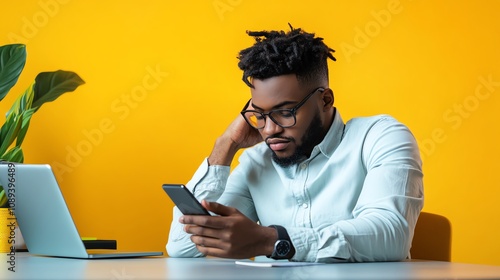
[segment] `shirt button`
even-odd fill
[[[302,203],[302,208],[307,209],[308,208],[308,204],[304,203],[303,205]]]
[[[302,163],[300,166],[301,169],[306,169],[307,168],[307,164],[306,163]]]

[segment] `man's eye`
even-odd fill
[[[261,114],[254,114],[254,116],[256,120],[260,120],[264,119],[264,116]]]
[[[287,110],[277,110],[279,111],[275,111],[274,114],[278,117],[284,118],[288,118],[293,117],[293,113],[292,115],[291,111]]]

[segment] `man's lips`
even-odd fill
[[[269,147],[274,151],[278,151],[286,149],[290,142],[289,140],[285,139],[280,139],[274,138],[272,139],[268,139],[266,142]]]

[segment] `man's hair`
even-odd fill
[[[254,88],[249,79],[253,78],[261,80],[277,76],[291,74],[296,74],[299,83],[306,84],[312,82],[316,83],[326,79],[328,82],[328,73],[327,58],[337,61],[332,53],[335,51],[327,46],[320,37],[315,37],[315,33],[308,33],[299,28],[295,29],[289,24],[291,30],[286,33],[283,31],[247,31],[247,35],[255,37],[255,42],[253,46],[240,51],[238,57],[239,61],[238,66],[243,72],[243,80],[249,87]]]

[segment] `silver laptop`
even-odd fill
[[[161,256],[163,252],[119,252],[115,250],[87,250],[79,234],[50,165],[46,164],[19,164],[15,162],[13,166],[3,161],[0,165],[0,182],[6,191],[10,188],[15,190],[15,215],[28,250],[31,254],[58,257],[90,259],[95,258],[119,258],[153,256]]]

